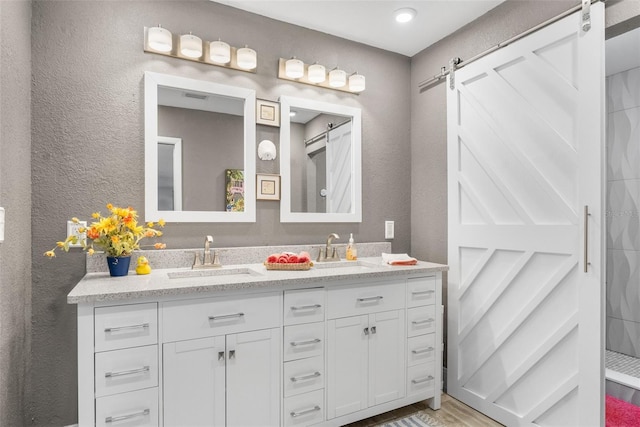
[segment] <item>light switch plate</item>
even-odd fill
[[[86,239],[86,230],[83,234],[78,231],[82,226],[86,229],[87,225],[87,221],[78,221],[76,224],[72,221],[67,221],[67,236],[76,235],[78,236],[78,243],[74,244],[69,243],[69,247],[80,247],[82,246],[80,242],[84,239]]]
[[[394,239],[394,221],[385,221],[385,239]]]

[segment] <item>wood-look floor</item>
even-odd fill
[[[417,413],[427,414],[431,419],[434,427],[501,427],[502,425],[480,413],[459,401],[443,393],[442,400],[441,409],[435,411],[429,408],[427,402],[421,402],[389,412],[378,415],[374,417],[349,424],[345,427],[371,427],[399,419]]]

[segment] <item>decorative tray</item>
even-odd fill
[[[272,270],[295,271],[302,271],[309,270],[313,266],[313,262],[299,263],[273,263],[263,262],[267,270]]]

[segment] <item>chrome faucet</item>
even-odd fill
[[[212,259],[211,250],[210,248],[213,243],[213,238],[210,234],[205,237],[203,258],[201,262],[198,252],[195,252],[194,262],[192,268],[214,268],[222,266],[219,261],[217,253],[213,250],[213,261]]]
[[[337,248],[332,248],[332,239],[339,239],[339,236],[335,233],[330,233],[327,239],[326,246],[323,253],[323,248],[320,248],[317,260],[317,262],[334,261],[340,261],[340,258],[337,252]]]

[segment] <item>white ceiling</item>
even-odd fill
[[[339,1],[333,0],[279,0],[275,1],[261,0],[211,0],[278,20],[330,34],[411,57],[497,6],[505,0],[423,0],[419,1],[385,0],[372,1],[362,0]],[[403,24],[397,23],[393,15],[395,10],[408,6],[418,12],[413,21]]]

